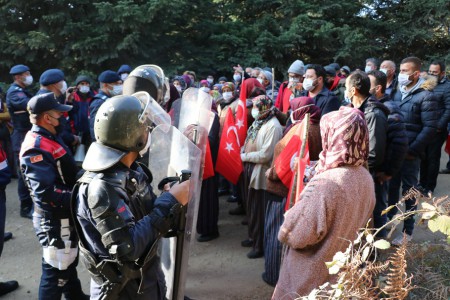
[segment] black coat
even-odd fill
[[[388,120],[389,110],[380,102],[372,97],[365,100],[359,108],[364,114],[369,132],[369,156],[368,161],[369,171],[372,172],[380,171],[384,161],[387,143],[388,125]]]
[[[438,109],[440,113],[440,117],[438,121],[437,128],[443,131],[445,131],[447,127],[448,123],[450,123],[450,82],[445,76],[437,85],[434,89],[433,92],[436,96],[438,100]]]
[[[388,95],[378,100],[382,103],[389,109],[388,121],[387,144],[384,163],[382,169],[388,175],[393,176],[400,170],[404,159],[408,151],[408,138],[406,133],[406,129],[403,116],[399,107],[395,102],[389,100]]]
[[[408,155],[409,154],[416,157],[422,156],[426,146],[433,138],[436,133],[438,118],[439,120],[438,102],[436,96],[431,92],[435,86],[436,82],[429,79],[420,79],[419,87],[409,93],[402,99],[401,87],[398,89],[393,98],[393,101],[399,106],[404,118],[409,145]]]

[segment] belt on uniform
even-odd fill
[[[24,110],[22,111],[14,111],[14,114],[21,114],[26,113],[28,112]]]

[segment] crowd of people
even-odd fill
[[[107,70],[98,75],[99,90],[94,90],[95,82],[88,76],[79,73],[72,87],[68,87],[62,69],[48,69],[39,78],[40,89],[35,95],[28,89],[33,83],[32,71],[26,65],[14,65],[10,71],[13,81],[2,102],[0,116],[1,124],[0,229],[5,238],[0,241],[0,255],[4,242],[12,237],[12,233],[4,232],[6,195],[4,191],[11,175],[17,177],[21,217],[32,219],[36,234],[43,248],[42,271],[39,295],[41,299],[62,297],[89,298],[83,292],[76,273],[78,250],[70,199],[79,174],[81,161],[75,161],[74,156],[82,144],[88,150],[83,172],[75,217],[79,223],[80,249],[93,255],[96,261],[110,255],[114,240],[96,223],[104,221],[90,202],[86,187],[94,185],[97,172],[109,173],[113,167],[116,175],[129,169],[136,173],[132,179],[149,183],[149,177],[140,177],[143,167],[133,165],[140,151],[146,149],[141,137],[148,132],[140,132],[132,144],[128,141],[129,133],[110,135],[101,126],[115,117],[113,109],[127,111],[126,116],[140,113],[131,109],[133,100],[125,97],[139,91],[147,91],[173,119],[176,127],[185,91],[193,87],[211,96],[214,118],[208,134],[208,145],[213,165],[217,164],[220,141],[230,132],[223,132],[229,113],[235,119],[240,106],[246,107],[247,133],[240,146],[241,174],[235,184],[226,179],[226,174],[217,174],[203,180],[197,223],[197,242],[206,242],[219,238],[219,196],[228,195],[227,201],[236,203],[230,214],[243,216],[242,223],[248,230],[248,238],[241,242],[241,246],[250,248],[248,259],[265,258],[263,281],[276,288],[272,299],[294,299],[331,279],[324,262],[330,261],[335,253],[346,248],[346,240],[353,240],[358,229],[372,219],[374,228],[381,228],[398,212],[394,209],[383,215],[382,210],[395,203],[413,187],[430,198],[436,188],[438,173],[450,174],[450,159],[446,169],[439,170],[441,151],[450,130],[450,84],[443,61],[433,61],[426,67],[418,57],[407,57],[397,66],[391,59],[380,62],[375,58],[368,58],[364,69],[351,70],[348,66],[308,64],[296,59],[289,67],[286,81],[279,82],[270,68],[235,66],[232,81],[221,75],[216,81],[212,74],[199,79],[194,71],[188,71],[165,80],[157,69],[150,72],[123,64],[117,71]],[[297,136],[304,120],[308,120],[307,137],[310,165],[314,171],[295,205],[290,205],[291,184],[286,184],[278,172],[278,159],[292,139]],[[137,227],[130,238],[139,250],[122,255],[128,260],[139,260],[150,238],[140,240],[143,234],[154,236],[138,225],[149,223],[162,234],[166,230],[144,216],[148,214],[155,219],[166,218],[172,204],[187,204],[181,188],[174,188],[172,196],[157,197],[151,210],[140,211],[138,218],[123,217],[126,223]],[[401,233],[392,239],[393,246],[412,240],[414,228],[414,216],[405,219]],[[101,298],[106,280],[94,277],[91,286],[91,299]],[[0,283],[0,295],[13,291],[18,285],[17,281]],[[163,288],[144,283],[144,288],[158,290],[154,297],[163,299]],[[405,201],[405,210],[415,210],[415,199]],[[59,251],[66,253],[68,260],[57,260]],[[386,230],[381,230],[376,238],[386,238]],[[136,291],[127,284],[129,298]],[[126,109],[118,99],[130,104]],[[99,152],[109,154],[99,160]],[[159,273],[151,267],[149,273]],[[125,118],[119,122],[133,122]]]

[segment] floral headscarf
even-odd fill
[[[256,97],[252,99],[252,101],[258,109],[260,113],[257,119],[253,122],[251,127],[248,130],[246,142],[249,140],[254,141],[258,133],[262,126],[274,116],[274,110],[272,109],[273,105],[272,101],[269,97],[265,95],[261,95]]]
[[[317,173],[321,173],[327,170],[342,166],[359,166],[367,163],[369,151],[369,137],[368,130],[364,116],[360,110],[348,107],[341,107],[340,110],[328,113],[323,116],[320,123],[323,149],[319,156],[319,161],[317,169]]]

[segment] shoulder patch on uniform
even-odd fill
[[[43,155],[41,154],[39,155],[38,155],[30,157],[30,162],[32,163],[36,163],[42,161],[43,161]]]

